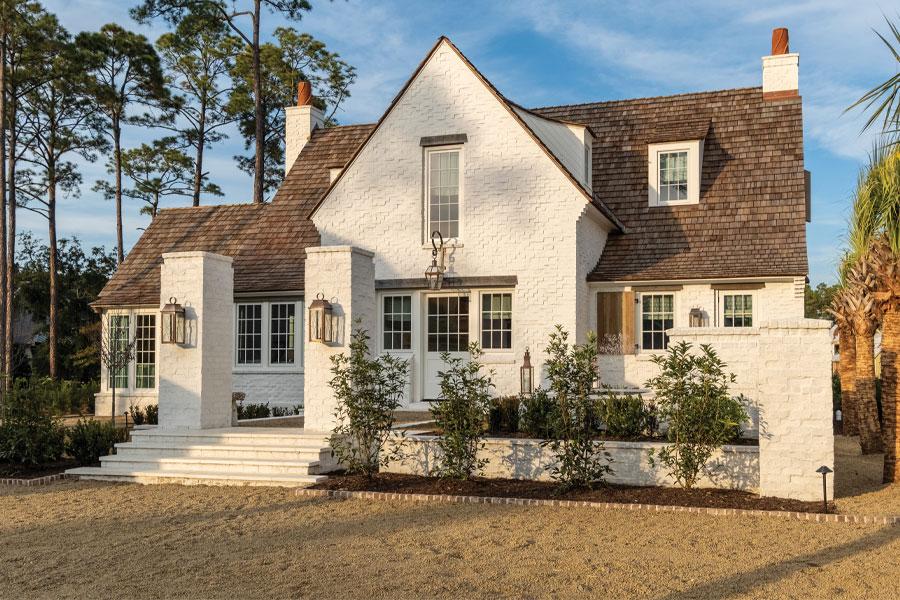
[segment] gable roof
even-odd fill
[[[94,307],[160,304],[160,275],[161,255],[165,252],[194,251],[203,250],[233,257],[235,293],[283,291],[302,291],[306,247],[318,245],[320,238],[315,226],[307,217],[310,209],[329,185],[329,167],[345,164],[372,125],[332,127],[314,132],[270,204],[237,204],[168,209],[160,211],[101,292]]]
[[[446,36],[441,36],[391,102],[372,130],[356,150],[342,171],[334,180],[310,212],[310,219],[325,200],[351,166],[375,133],[381,126],[432,57],[443,44],[447,45],[485,86],[529,136],[582,194],[588,203],[594,206],[617,230],[624,231],[622,223],[603,201],[598,198],[579,181],[556,155],[516,111],[517,106],[502,95],[495,87]],[[537,115],[552,120],[559,120],[543,115]],[[567,121],[559,121],[568,124],[575,124]]]
[[[803,156],[801,98],[763,100],[760,87],[534,109],[538,114],[585,123],[594,131],[593,184],[595,194],[604,200],[625,225],[626,233],[610,234],[600,260],[587,279],[594,281],[627,281],[776,276],[803,276],[807,275],[805,181]],[[699,204],[661,207],[648,206],[647,143],[705,138]]]

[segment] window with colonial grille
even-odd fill
[[[296,338],[295,331],[295,314],[296,306],[294,302],[289,303],[271,303],[270,308],[270,364],[293,364],[295,360],[295,342]]]
[[[723,296],[723,326],[728,327],[752,327],[753,323],[752,313],[753,311],[753,297],[749,294],[729,294]]]
[[[460,197],[459,180],[459,168],[460,150],[453,150],[429,151],[427,155],[428,159],[428,221],[429,225],[428,234],[438,230],[445,239],[451,239],[459,237],[459,201]]]
[[[261,364],[262,360],[262,304],[239,304],[237,308],[237,363],[243,365]]]
[[[643,294],[642,299],[642,350],[665,350],[668,343],[668,337],[665,332],[674,326],[674,306],[673,294]]]
[[[469,296],[441,296],[428,298],[428,315],[427,344],[428,352],[463,352],[467,350],[469,343]]]
[[[664,202],[688,200],[688,151],[678,151],[674,152],[659,152],[659,202]]]
[[[113,353],[122,352],[127,348],[129,343],[130,323],[130,319],[128,315],[110,315],[108,321],[109,348]],[[108,384],[111,389],[113,387],[123,389],[128,387],[128,368],[125,364],[117,369],[110,368],[108,372]]]
[[[401,296],[384,296],[383,301],[383,350],[411,350],[411,295]]]
[[[511,349],[512,323],[512,293],[484,293],[482,297],[481,342],[484,349]]]
[[[148,314],[136,314],[135,319],[135,388],[142,389],[150,389],[155,388],[156,362],[156,316]]]

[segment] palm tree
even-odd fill
[[[871,113],[863,128],[867,129],[880,120],[882,121],[882,132],[888,137],[888,144],[897,144],[900,129],[900,70],[885,81],[870,90],[846,110],[861,106]],[[875,33],[887,47],[894,60],[900,67],[900,28],[885,17],[890,33],[886,36],[876,31]]]
[[[842,276],[841,287],[834,296],[829,311],[834,318],[837,326],[839,344],[839,360],[838,373],[840,381],[841,397],[841,407],[844,435],[853,436],[859,435],[859,429],[855,381],[856,355],[852,315],[847,299],[847,294],[844,281]]]

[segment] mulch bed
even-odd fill
[[[822,503],[760,496],[742,491],[714,489],[695,489],[687,490],[676,488],[606,485],[593,489],[580,489],[558,494],[558,486],[551,482],[524,480],[476,478],[469,480],[461,480],[392,473],[381,473],[372,478],[363,476],[329,472],[328,478],[312,486],[311,489],[441,495],[585,501],[631,504],[644,504],[712,508],[729,508],[751,510],[771,510],[810,513],[822,512]]]
[[[62,474],[65,470],[79,466],[75,460],[71,459],[66,459],[59,461],[35,466],[16,464],[0,463],[0,479],[35,479],[49,475]]]

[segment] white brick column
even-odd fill
[[[174,297],[186,310],[185,345],[160,344],[159,367],[159,422],[161,428],[196,429],[227,427],[231,425],[232,368],[233,356],[233,271],[231,258],[207,252],[164,253],[161,271],[161,304],[167,303],[170,297]]]
[[[331,377],[331,356],[349,351],[350,334],[354,328],[361,327],[367,330],[374,340],[376,333],[376,310],[373,253],[346,245],[306,248],[305,277],[305,299],[307,307],[321,293],[333,306],[336,329],[335,341],[329,344],[309,341],[308,325],[305,329],[304,378],[304,428],[311,431],[328,432],[334,428],[336,400],[329,384]]]
[[[793,498],[803,500],[817,500],[822,498],[822,476],[815,471],[823,464],[834,470],[834,443],[832,417],[831,352],[830,322],[822,320],[794,319],[763,323],[760,329],[759,351],[760,445],[760,486],[762,495]],[[834,477],[828,476],[828,497],[833,499]]]

